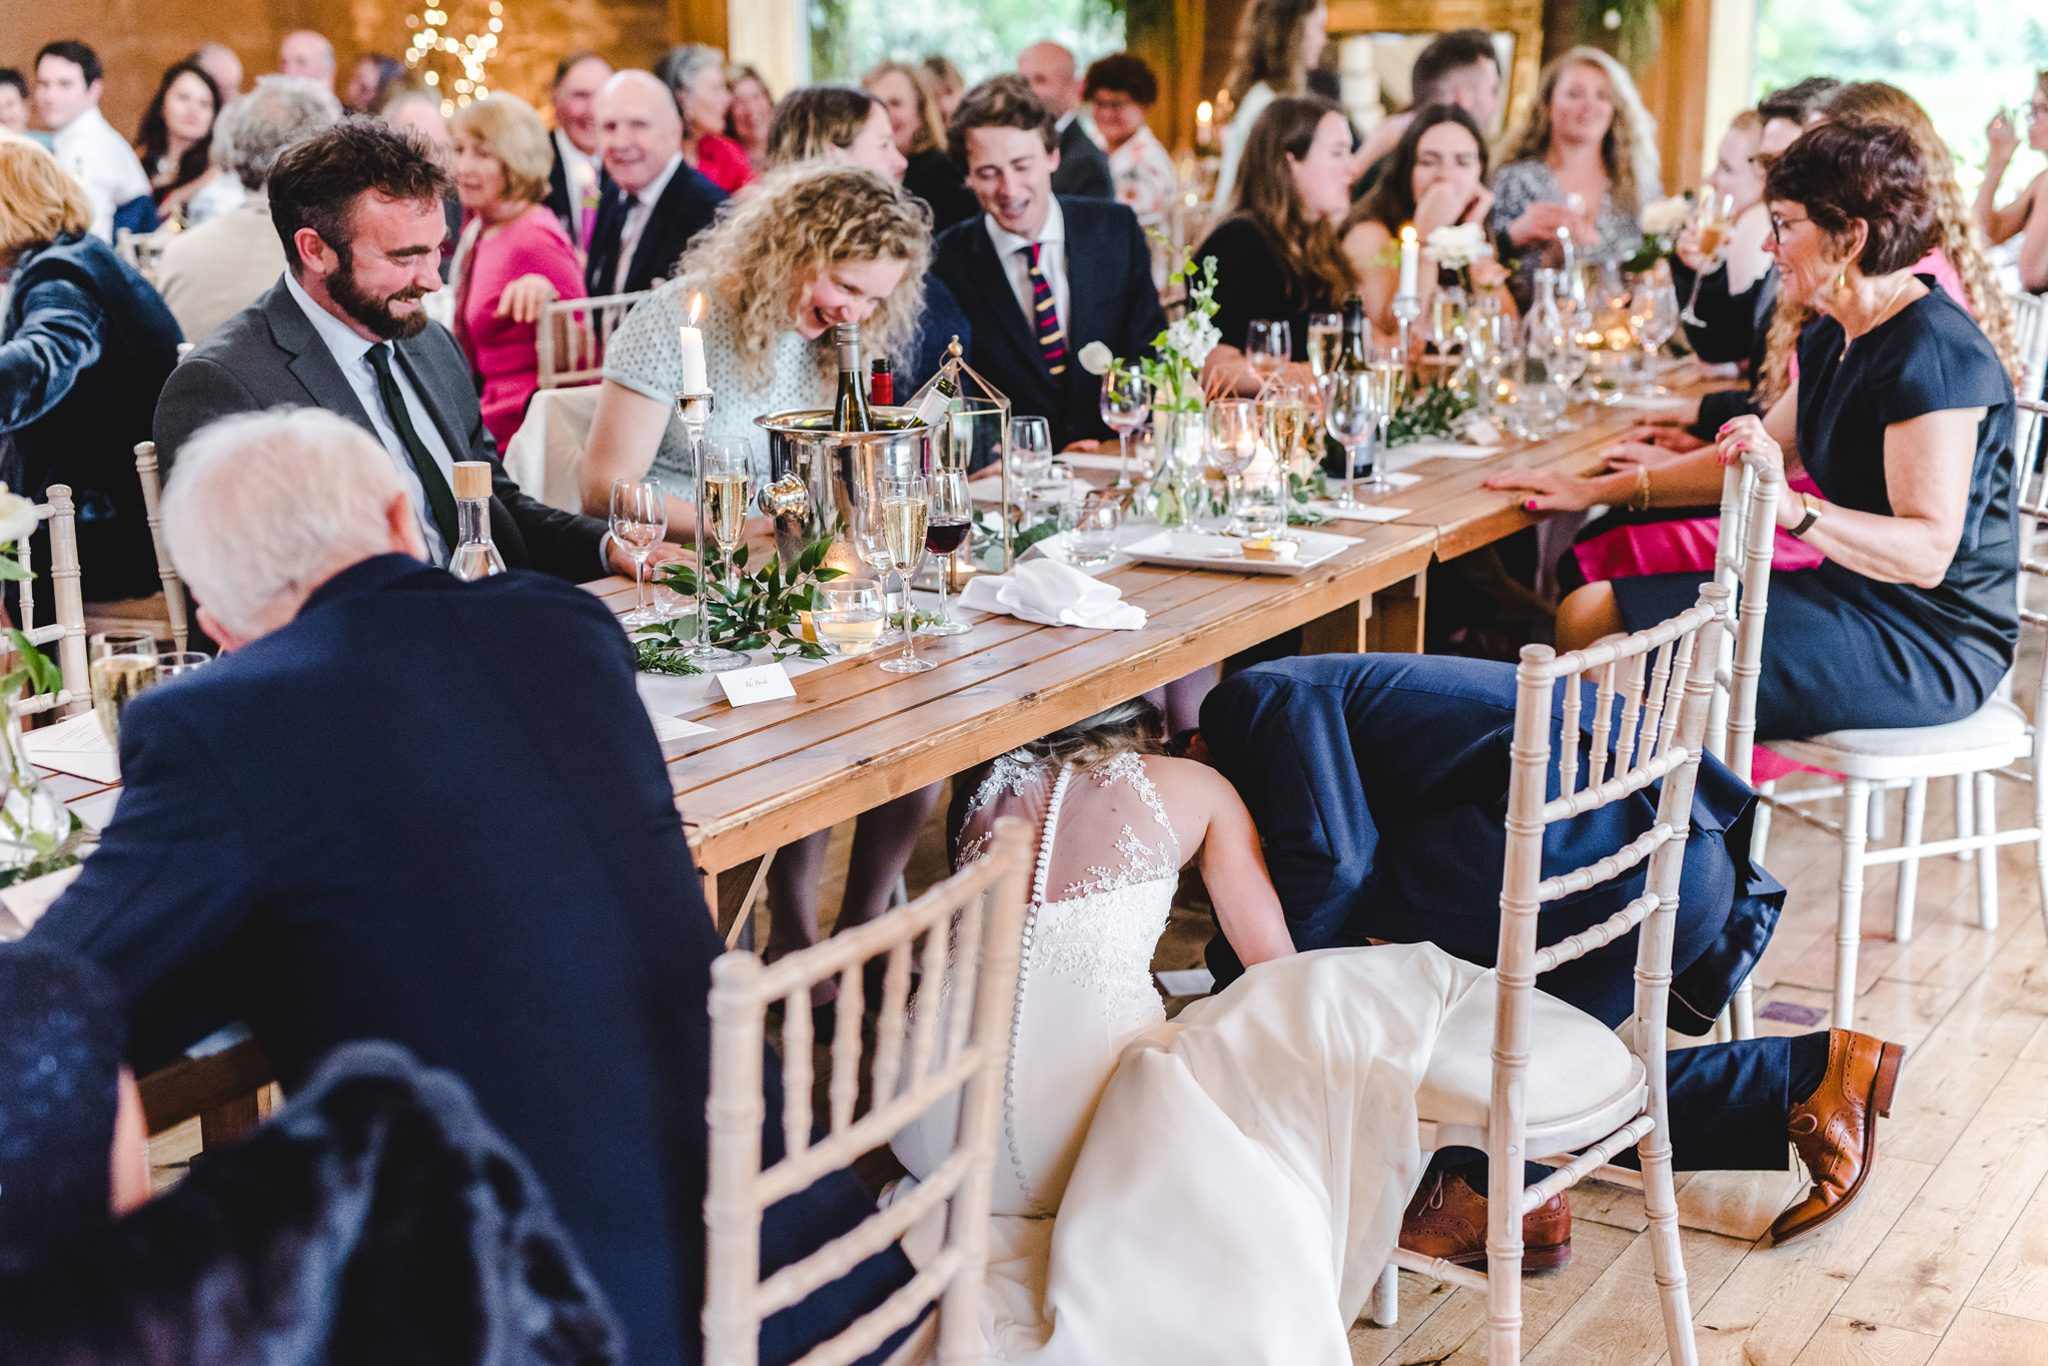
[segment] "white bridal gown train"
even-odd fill
[[[1447,1013],[1475,989],[1491,992],[1491,974],[1426,945],[1329,950],[1270,961],[1167,1023],[1149,966],[1167,917],[1184,854],[1144,758],[1126,753],[1093,768],[1053,768],[1020,752],[1000,759],[976,794],[962,833],[962,861],[978,856],[999,816],[1027,816],[1040,831],[1005,1088],[983,1317],[986,1360],[1049,1366],[1217,1363],[1348,1366],[1347,1329],[1364,1308],[1420,1174],[1415,1095]],[[907,1131],[894,1146],[913,1179],[930,1171],[950,1145],[952,1123],[943,1117]]]

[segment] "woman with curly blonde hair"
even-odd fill
[[[1502,150],[1491,222],[1504,261],[1520,258],[1517,294],[1524,302],[1535,265],[1547,260],[1554,265],[1559,229],[1569,228],[1582,259],[1627,260],[1643,240],[1638,216],[1645,204],[1661,195],[1655,125],[1625,69],[1613,57],[1593,47],[1574,47],[1545,66],[1528,119],[1509,136]]]
[[[835,323],[859,322],[868,354],[903,356],[916,334],[930,247],[929,215],[914,198],[867,169],[810,162],[774,172],[689,245],[673,279],[635,307],[608,343],[604,376],[581,479],[585,509],[604,516],[613,480],[658,475],[670,489],[670,525],[679,532],[694,527],[694,488],[683,434],[671,408],[682,383],[678,328],[690,322],[694,298],[703,298],[697,325],[703,330],[709,383],[718,400],[706,438],[751,445],[758,473],[766,469],[753,418],[768,411],[829,406],[835,371],[822,338]]]

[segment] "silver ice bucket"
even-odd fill
[[[824,537],[831,541],[826,564],[854,572],[862,567],[852,540],[854,512],[879,479],[923,474],[931,458],[933,431],[908,408],[877,406],[872,413],[882,430],[854,433],[833,431],[830,409],[791,410],[758,416],[753,421],[768,433],[770,476],[759,497],[760,509],[774,520],[778,553],[785,564],[792,563],[806,546]]]

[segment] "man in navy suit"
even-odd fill
[[[1054,116],[1018,76],[998,76],[973,89],[956,110],[949,136],[950,149],[984,208],[984,216],[949,228],[936,242],[933,269],[957,300],[973,325],[971,364],[1011,400],[1014,413],[1046,416],[1056,446],[1111,435],[1099,413],[1100,382],[1076,363],[1081,348],[1098,340],[1120,359],[1147,354],[1166,322],[1152,278],[1150,248],[1132,211],[1106,200],[1057,198],[1051,180],[1061,161]]]
[[[597,216],[588,246],[585,286],[592,297],[645,290],[674,275],[676,265],[690,239],[713,221],[725,193],[682,160],[682,122],[673,97],[661,81],[646,71],[630,70],[614,74],[598,93],[596,108],[600,154],[605,174]]]
[[[599,201],[602,170],[598,128],[595,109],[597,93],[614,72],[609,63],[598,53],[585,49],[566,54],[557,64],[550,94],[556,128],[551,137],[553,154],[546,205],[561,223],[572,244],[587,252]]]
[[[78,879],[35,927],[32,938],[92,958],[115,979],[130,1017],[130,1053],[138,1072],[170,1060],[221,1022],[245,1019],[289,1092],[341,1043],[384,1038],[465,1079],[490,1119],[531,1161],[625,1329],[631,1362],[673,1366],[701,1359],[710,962],[720,951],[621,629],[594,596],[559,580],[520,571],[466,584],[423,562],[417,515],[390,459],[358,426],[328,413],[301,411],[231,417],[191,439],[167,488],[164,520],[171,556],[199,595],[201,621],[229,654],[198,676],[139,696],[122,718],[120,807]],[[786,1362],[909,1279],[909,1265],[893,1247],[768,1323],[762,1358]],[[785,1264],[872,1210],[851,1174],[836,1173],[774,1209],[764,1227],[763,1264]],[[781,1108],[771,1088],[764,1142],[777,1151]]]

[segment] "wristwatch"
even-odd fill
[[[1821,518],[1825,504],[1811,493],[1801,492],[1800,497],[1804,510],[1804,514],[1797,524],[1788,529],[1792,535],[1803,538],[1808,532]]]

